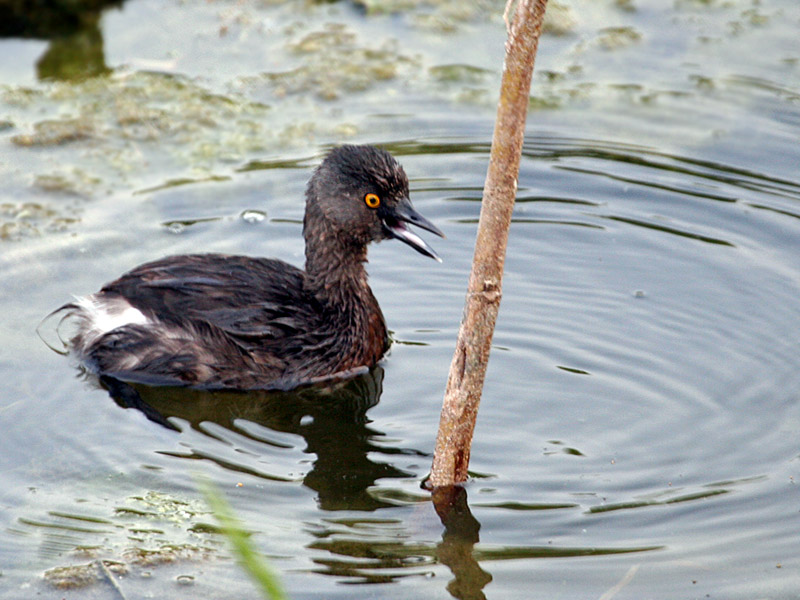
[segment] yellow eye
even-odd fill
[[[365,195],[364,200],[368,207],[373,209],[377,208],[380,204],[380,200],[379,196],[373,193],[369,193]]]

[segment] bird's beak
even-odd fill
[[[416,211],[408,198],[404,198],[383,217],[383,224],[385,229],[391,236],[404,242],[419,252],[436,260],[441,263],[441,259],[435,251],[421,238],[406,227],[406,223],[422,228],[444,238],[444,233],[431,222]]]

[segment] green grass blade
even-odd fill
[[[206,501],[220,526],[220,530],[228,539],[240,564],[261,589],[264,597],[270,600],[287,600],[277,575],[252,543],[249,535],[241,526],[230,505],[220,491],[209,480],[202,480],[200,486]]]

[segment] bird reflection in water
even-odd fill
[[[367,411],[378,403],[382,390],[383,368],[376,366],[364,374],[344,381],[301,387],[288,391],[211,391],[174,387],[153,387],[123,382],[109,377],[100,380],[120,407],[139,409],[152,421],[178,431],[186,426],[209,435],[208,424],[214,423],[264,446],[264,453],[275,453],[275,444],[263,440],[241,423],[247,422],[262,426],[274,431],[299,435],[306,441],[305,453],[316,455],[316,459],[302,480],[305,485],[317,492],[319,505],[324,510],[372,510],[391,505],[370,495],[367,491],[379,479],[416,477],[416,473],[406,472],[387,463],[374,462],[369,456],[405,454],[426,455],[420,451],[386,446],[379,443],[382,433],[370,427]],[[205,453],[201,457],[196,449],[192,457],[212,460],[224,467],[261,477],[265,474]]]
[[[369,426],[367,411],[380,401],[384,370],[378,365],[362,375],[340,382],[302,387],[289,391],[210,391],[173,387],[151,387],[102,377],[101,381],[119,406],[138,409],[154,422],[177,431],[192,430],[214,437],[212,423],[263,446],[265,454],[274,453],[281,444],[260,435],[248,423],[274,431],[302,436],[306,444],[304,453],[317,455],[311,467],[303,478],[304,485],[317,493],[317,502],[322,510],[372,511],[398,506],[368,491],[379,479],[418,478],[418,473],[404,471],[387,462],[374,462],[370,456],[417,455],[430,461],[430,456],[417,450],[380,444],[383,433]],[[433,490],[433,506],[444,528],[441,541],[434,544],[408,544],[372,536],[362,539],[333,535],[314,540],[308,547],[334,555],[336,559],[315,558],[321,574],[371,583],[383,583],[425,571],[436,563],[446,565],[455,576],[446,586],[452,597],[465,600],[481,600],[485,598],[482,590],[493,578],[481,568],[473,553],[481,526],[469,510],[465,488],[456,487]],[[263,478],[278,479],[240,463],[232,463],[219,454],[194,448],[189,454],[173,454],[178,457],[212,460],[224,468]],[[364,564],[364,556],[374,556],[370,565]]]

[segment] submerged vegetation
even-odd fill
[[[94,586],[102,582],[112,582],[116,587],[118,579],[132,576],[151,577],[154,570],[170,566],[180,569],[182,565],[206,562],[226,558],[218,532],[218,528],[206,520],[210,513],[200,502],[183,500],[167,494],[151,491],[139,496],[132,496],[119,503],[104,515],[86,513],[86,508],[74,511],[51,512],[44,518],[22,520],[20,524],[28,530],[61,531],[68,535],[80,534],[81,542],[68,549],[65,556],[69,563],[47,569],[43,575],[45,582],[58,589],[74,589]],[[187,573],[176,575],[185,578]]]

